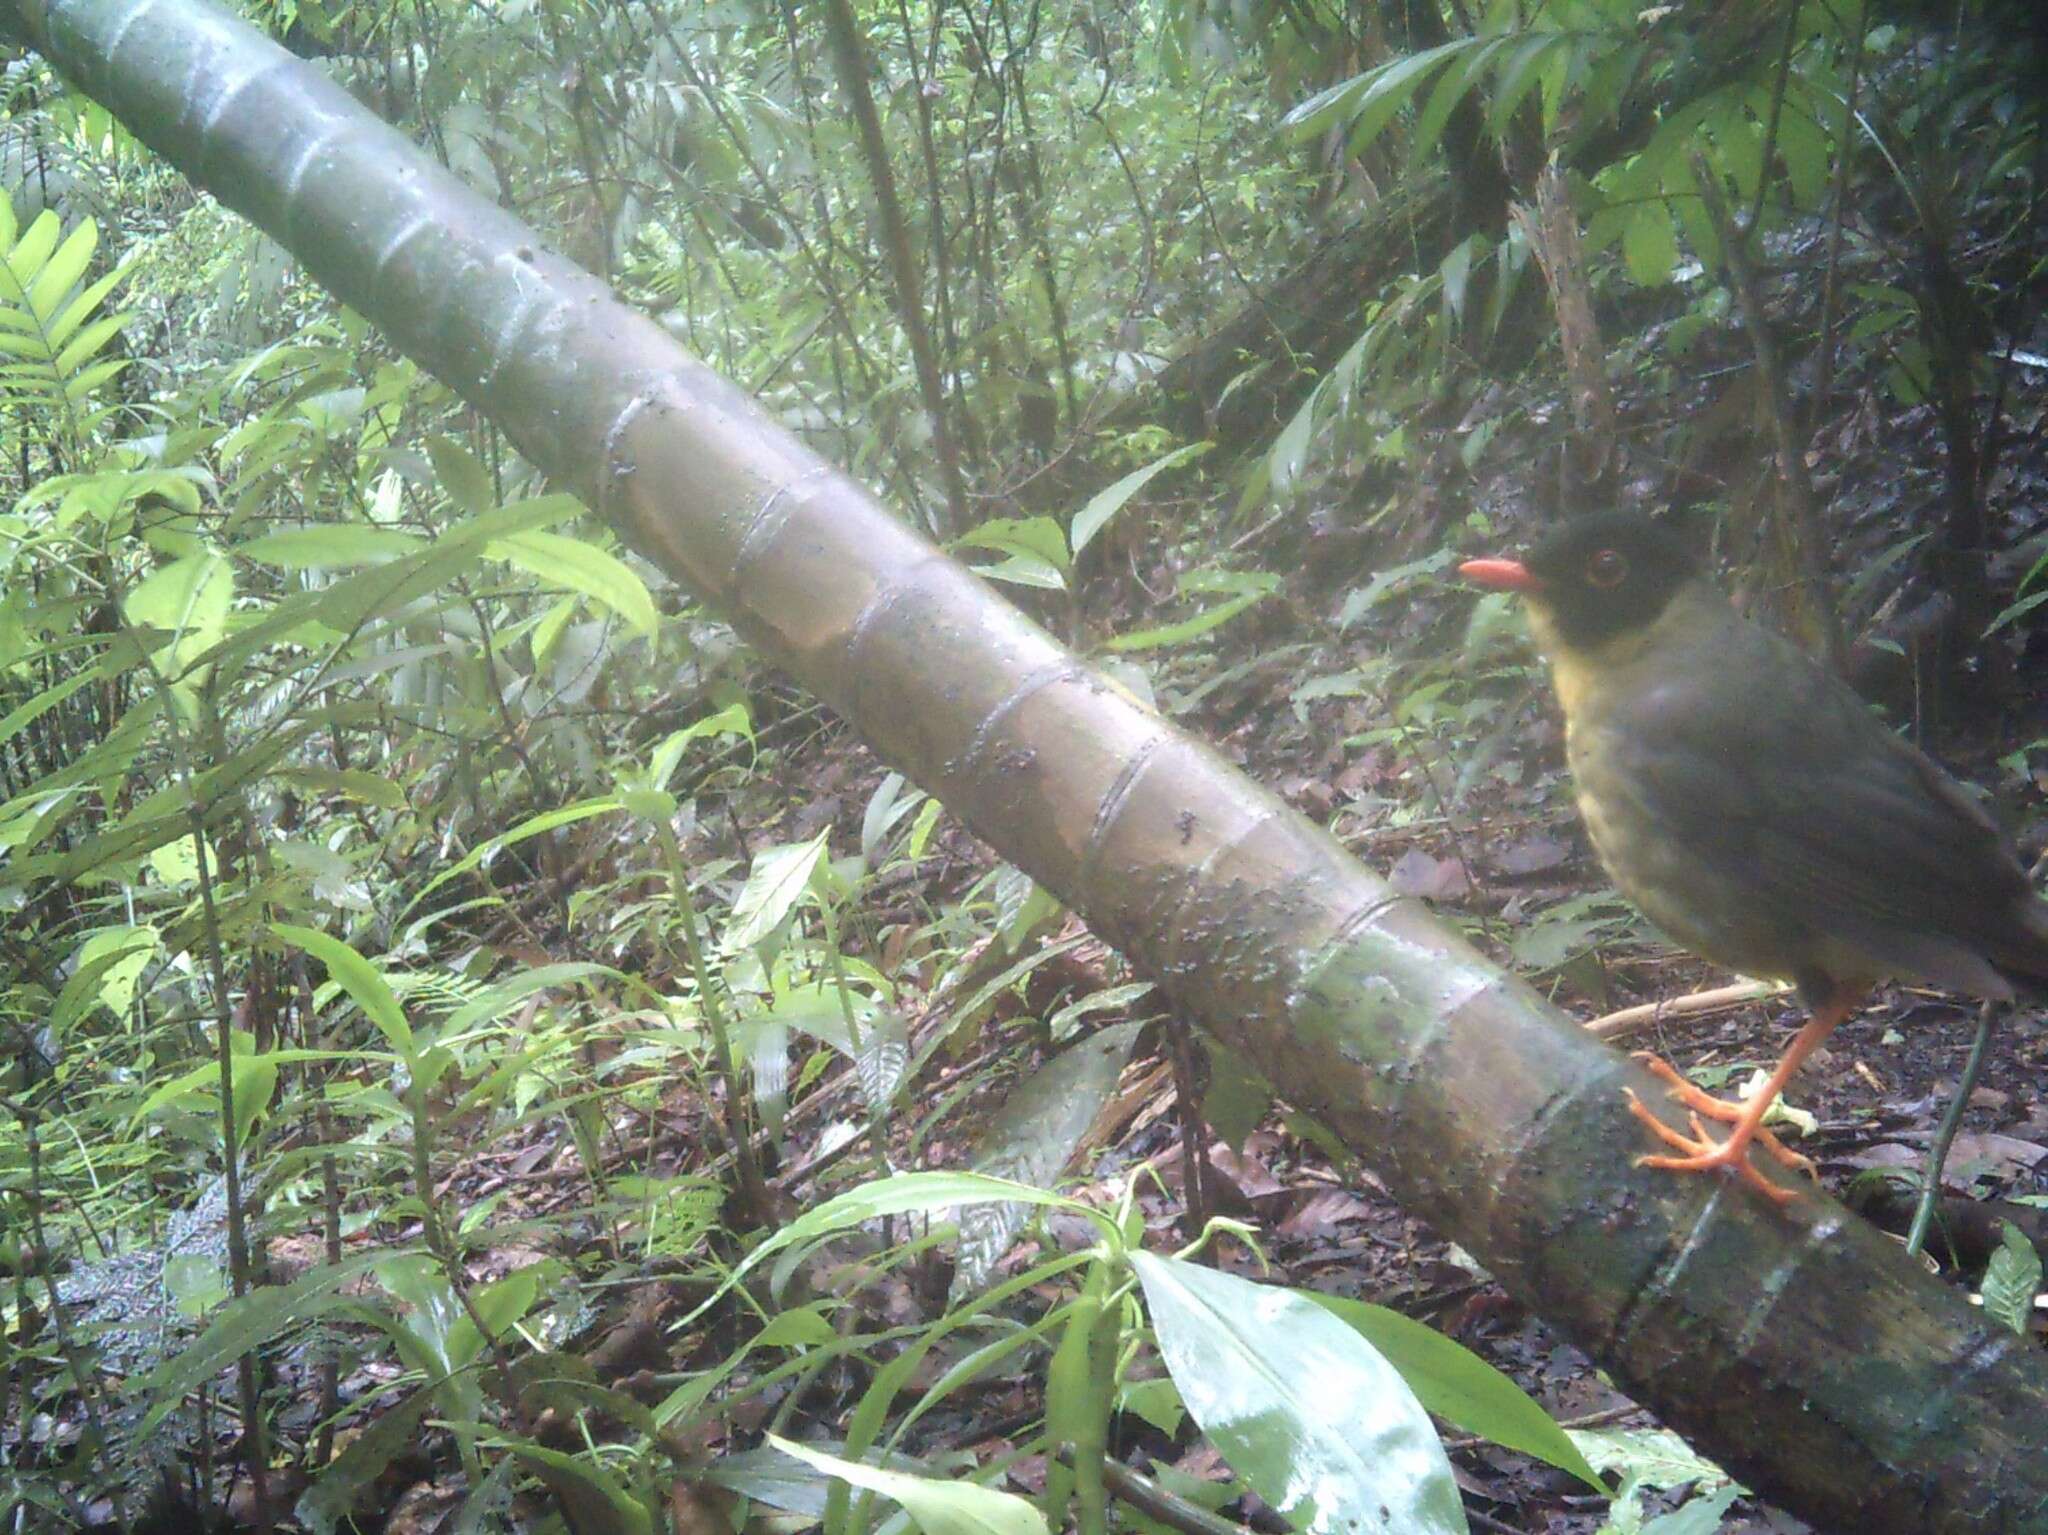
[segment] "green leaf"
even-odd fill
[[[416,553],[350,575],[325,588],[299,593],[274,605],[266,617],[229,635],[209,652],[196,658],[198,664],[220,666],[273,644],[302,640],[309,632],[349,633],[419,598],[474,564],[487,541],[581,514],[581,503],[567,494],[554,494],[497,508],[468,523],[447,530]]]
[[[1184,645],[1221,626],[1278,588],[1279,576],[1253,572],[1239,573],[1215,572],[1206,583],[1192,578],[1183,581],[1183,590],[1220,589],[1235,585],[1240,593],[1185,620],[1110,638],[1103,649],[1118,654]]]
[[[736,702],[672,733],[650,754],[647,778],[648,785],[657,788],[666,788],[687,747],[692,741],[705,737],[741,736],[750,741],[754,739],[749,711],[743,702]]]
[[[408,802],[404,788],[390,778],[364,771],[294,767],[282,769],[273,776],[280,782],[291,785],[308,795],[331,794],[385,809],[402,809]]]
[[[2023,598],[2003,609],[1985,630],[1986,637],[2048,603],[2048,589]]]
[[[1661,200],[1649,200],[1637,205],[1623,229],[1624,257],[1632,280],[1644,287],[1658,286],[1668,282],[1677,263],[1678,243],[1670,211]]]
[[[600,978],[616,979],[630,986],[633,981],[618,969],[593,962],[562,962],[523,970],[495,984],[448,1016],[439,1027],[439,1038],[452,1046],[477,1025],[499,1017],[536,992]]]
[[[172,637],[165,669],[174,678],[222,638],[234,594],[233,566],[217,552],[207,550],[175,561],[157,570],[129,592],[122,608],[130,624],[165,631]]]
[[[85,666],[62,681],[34,695],[0,719],[0,745],[4,743],[49,710],[89,684],[104,679],[108,672],[106,663]]]
[[[209,1060],[158,1086],[130,1115],[131,1126],[163,1106],[194,1093],[211,1093],[219,1082],[218,1062]],[[341,1051],[291,1048],[251,1055],[249,1060],[266,1062],[273,1067],[304,1062],[379,1061],[393,1059],[381,1052]],[[250,1038],[245,1033],[234,1036],[238,1042]]]
[[[349,944],[317,930],[288,924],[272,923],[271,931],[283,941],[305,951],[323,963],[329,975],[356,1003],[408,1063],[416,1056],[413,1034],[396,997],[382,974]]]
[[[1488,129],[1497,136],[1505,136],[1511,121],[1529,91],[1545,78],[1548,67],[1557,62],[1570,47],[1570,38],[1562,33],[1540,32],[1523,40],[1498,72],[1487,111]]]
[[[2029,1332],[2035,1310],[2035,1300],[2042,1287],[2043,1261],[2030,1240],[2011,1221],[2001,1221],[2002,1243],[1988,1263],[1981,1290],[1982,1305],[1988,1317],[2023,1337]]]
[[[647,1509],[631,1496],[626,1487],[600,1462],[574,1457],[524,1441],[506,1443],[510,1453],[543,1481],[562,1506],[569,1528],[581,1535],[655,1535],[655,1524]]]
[[[27,299],[30,308],[39,320],[46,322],[56,317],[59,305],[83,274],[99,241],[97,227],[88,219],[75,225],[62,244],[28,286]]]
[[[1351,151],[1361,153],[1430,74],[1464,52],[1486,45],[1494,40],[1470,36],[1396,59],[1349,80],[1332,86],[1294,108],[1282,120],[1281,129],[1297,140],[1317,137],[1329,127],[1344,121],[1351,124]]]
[[[779,927],[805,893],[826,852],[829,828],[803,843],[778,845],[763,850],[754,857],[749,877],[733,907],[729,923],[721,939],[723,949],[736,953],[760,942]]]
[[[140,976],[157,949],[160,938],[156,927],[120,925],[95,931],[76,950],[71,973],[47,1022],[58,1037],[96,1004],[103,1005],[117,1018],[124,1018],[135,997]]]
[[[360,1433],[354,1435],[331,1461],[319,1471],[311,1487],[299,1498],[294,1512],[314,1535],[332,1535],[395,1460],[417,1448],[420,1426],[435,1398],[432,1386],[417,1390],[397,1405],[380,1407]]]
[[[948,549],[985,548],[1008,556],[1001,564],[974,567],[983,577],[1043,589],[1064,590],[1071,558],[1065,530],[1051,517],[1042,516],[1026,518],[998,518],[989,520],[951,542]]]
[[[1418,115],[1408,135],[1408,154],[1412,165],[1417,165],[1438,147],[1443,129],[1452,114],[1469,93],[1492,59],[1511,40],[1503,36],[1490,39],[1441,73],[1423,109]]]
[[[374,1255],[363,1255],[335,1265],[316,1268],[288,1286],[259,1288],[223,1307],[202,1334],[187,1347],[132,1384],[154,1399],[139,1433],[150,1433],[180,1400],[212,1379],[239,1356],[257,1349],[287,1329],[296,1327],[351,1303],[342,1290],[377,1261]]]
[[[1468,1349],[1430,1327],[1387,1308],[1352,1299],[1303,1290],[1298,1292],[1356,1329],[1404,1379],[1426,1410],[1468,1432],[1520,1451],[1573,1474],[1604,1495],[1609,1489],[1570,1437],[1545,1410],[1507,1376]]]
[[[274,1055],[236,1054],[231,1061],[235,1127],[234,1140],[237,1153],[246,1146],[258,1118],[268,1110],[275,1092],[278,1070]]]
[[[1005,1179],[970,1172],[896,1173],[849,1189],[784,1225],[745,1258],[715,1292],[675,1325],[679,1328],[711,1308],[744,1277],[771,1256],[801,1244],[887,1216],[1009,1200],[1062,1208],[1094,1223],[1108,1241],[1117,1239],[1116,1228],[1107,1216],[1072,1198]]]
[[[1719,1466],[1696,1453],[1680,1436],[1666,1429],[1644,1430],[1567,1430],[1589,1462],[1603,1471],[1618,1471],[1625,1479],[1661,1490],[1673,1489],[1692,1484],[1705,1493],[1731,1484],[1729,1476]]]
[[[552,587],[576,591],[614,613],[640,636],[652,640],[660,621],[650,591],[638,575],[620,558],[580,538],[535,530],[491,542],[485,549],[486,557],[505,560]]]
[[[461,1369],[481,1355],[489,1339],[499,1338],[532,1309],[542,1280],[554,1272],[556,1265],[549,1260],[530,1264],[472,1292],[470,1299],[490,1333],[487,1340],[466,1308],[456,1316],[448,1330],[447,1356],[452,1367]]]
[[[234,547],[233,554],[288,570],[337,569],[380,565],[419,552],[425,542],[417,535],[403,530],[360,523],[332,523],[282,530],[253,539]]]
[[[1256,1284],[1190,1263],[1141,1252],[1132,1254],[1163,1357],[1188,1410],[1238,1473],[1297,1529],[1317,1535],[1343,1530],[1384,1529],[1419,1535],[1468,1531],[1452,1469],[1425,1410],[1401,1377],[1362,1336],[1327,1310],[1293,1291]]]
[[[624,807],[616,796],[599,796],[537,815],[502,834],[489,839],[429,881],[400,912],[401,921],[435,890],[468,872],[505,847],[597,815],[621,811]]]
[[[1803,92],[1788,96],[1779,119],[1777,147],[1784,164],[1795,205],[1803,211],[1818,210],[1826,196],[1833,165],[1832,136],[1813,115],[1815,99]]]
[[[928,1478],[842,1459],[770,1433],[767,1441],[776,1449],[828,1475],[896,1501],[927,1535],[1050,1535],[1044,1518],[1030,1502],[1014,1495],[968,1481]]]
[[[1073,518],[1067,541],[1073,555],[1077,557],[1116,513],[1124,507],[1138,491],[1157,475],[1208,453],[1214,445],[1207,441],[1180,448],[1144,467],[1124,476],[1092,497]]]
[[[434,466],[437,481],[456,507],[471,518],[481,516],[496,506],[498,499],[489,472],[465,446],[442,434],[435,434],[427,438],[428,454]]]

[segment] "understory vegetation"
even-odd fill
[[[1808,1529],[1689,1446],[1387,1189],[1261,1066],[1191,1030],[1166,993],[816,701],[463,401],[30,50],[0,46],[0,1499],[7,1529],[891,1535],[1368,1530],[1643,1535]],[[1606,883],[1577,826],[1554,711],[1513,604],[1459,588],[1454,566],[1592,507],[1665,516],[1712,559],[1740,602],[1839,667],[1889,719],[1975,784],[2031,861],[2048,849],[2048,262],[2041,15],[2027,2],[1652,5],[1606,0],[962,0],[297,3],[240,12],[610,287],[1146,705],[1219,749],[1553,1001],[1623,1045],[1653,1042],[1717,1091],[1770,1064],[1794,1002],[1671,950]],[[1780,1126],[1867,1219],[1903,1232],[1971,1039],[1965,1002],[1892,987],[1806,1072]],[[1965,1105],[1929,1258],[1999,1326],[2032,1338],[2048,1219],[2048,1018],[2015,1013]]]

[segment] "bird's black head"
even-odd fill
[[[1494,589],[1520,591],[1541,608],[1562,642],[1576,649],[1588,648],[1657,620],[1679,589],[1700,573],[1697,561],[1677,542],[1640,516],[1602,514],[1567,520],[1540,538],[1523,560],[1480,560],[1467,562],[1460,570],[1470,581]]]

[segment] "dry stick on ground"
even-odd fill
[[[1600,1039],[1613,1041],[1670,1019],[1696,1016],[1735,1009],[1746,1004],[1787,993],[1791,988],[1783,983],[1763,980],[1747,980],[1729,985],[1620,1009],[1589,1021],[1584,1026],[1587,1032]]]
[[[573,490],[876,743],[895,764],[1162,983],[1165,994],[1361,1153],[1407,1210],[1465,1246],[1513,1293],[1591,1353],[1618,1382],[1747,1482],[1813,1522],[1870,1535],[1984,1535],[2048,1529],[2048,1362],[1906,1262],[1897,1248],[1817,1191],[1786,1212],[1713,1179],[1676,1179],[1632,1166],[1643,1139],[1622,1091],[1654,1092],[1648,1073],[1599,1043],[1345,853],[1327,834],[1089,668],[640,316],[304,62],[201,0],[0,0],[0,30],[24,38],[127,127],[287,243],[317,279],[497,422],[532,462]],[[55,849],[9,865],[18,882],[75,879],[82,855]]]

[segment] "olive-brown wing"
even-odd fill
[[[1869,956],[1874,972],[1913,975],[1969,991],[1997,990],[1993,969],[2048,976],[2048,944],[2030,914],[2038,907],[2020,866],[1985,813],[1929,759],[1887,729],[1855,694],[1774,638],[1753,630],[1749,649],[1706,672],[1666,678],[1617,710],[1609,733],[1617,774],[1639,798],[1638,808],[1689,856],[1747,895],[1772,921],[1818,933]]]

